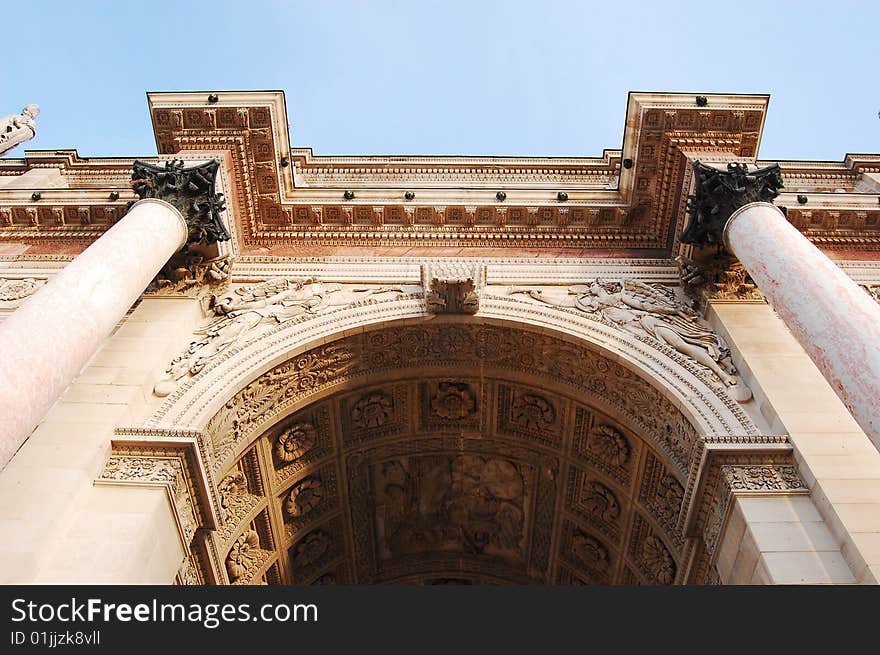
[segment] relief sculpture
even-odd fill
[[[241,345],[267,331],[270,327],[298,318],[348,306],[372,296],[396,297],[404,292],[402,288],[387,286],[359,286],[348,288],[340,284],[322,283],[312,278],[301,280],[279,278],[237,289],[223,296],[214,298],[212,304],[215,320],[194,332],[197,337],[184,352],[174,358],[166,372],[167,376],[155,385],[154,392],[158,397],[166,396],[175,390],[180,379],[196,375],[210,362],[233,345]]]
[[[375,481],[376,514],[381,540],[381,549],[385,558],[428,552],[461,552],[473,554],[487,554],[517,559],[523,557],[525,482],[521,469],[509,460],[465,454],[457,456],[441,456],[387,461],[376,466]]]
[[[677,301],[670,291],[658,285],[650,285],[632,280],[610,280],[594,279],[583,285],[574,285],[567,288],[553,288],[511,287],[508,294],[523,294],[535,301],[588,315],[639,337],[645,337],[668,346],[710,370],[714,376],[728,387],[732,396],[741,403],[751,399],[751,392],[737,376],[731,362],[729,349],[722,338],[700,323],[696,313]]]

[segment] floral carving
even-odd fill
[[[235,581],[245,576],[259,561],[259,538],[257,534],[254,530],[247,530],[235,540],[226,559],[226,567],[231,581]]]
[[[806,487],[800,477],[795,466],[765,465],[767,466],[727,466],[723,467],[724,474],[731,491],[767,491],[806,490]]]
[[[609,465],[621,467],[627,464],[631,455],[631,448],[626,438],[615,428],[605,425],[600,425],[593,428],[587,436],[587,448],[599,459]]]
[[[217,486],[218,492],[220,499],[221,519],[225,522],[242,506],[248,491],[247,481],[243,471],[237,470],[221,479]]]
[[[556,410],[550,402],[540,395],[527,393],[518,396],[514,401],[511,411],[512,421],[523,427],[529,429],[547,429],[552,426],[556,418]]]
[[[653,535],[646,537],[642,545],[641,552],[641,562],[643,566],[652,576],[656,583],[668,585],[674,582],[676,571],[675,561],[661,539]]]
[[[324,530],[316,530],[305,537],[296,547],[291,560],[292,568],[297,569],[303,569],[315,564],[329,551],[332,542],[330,537]]]
[[[360,398],[353,406],[351,412],[352,426],[362,429],[368,429],[383,426],[391,420],[394,408],[394,402],[391,396],[381,391],[374,391]]]
[[[288,463],[298,460],[317,444],[317,431],[313,424],[307,423],[296,423],[281,432],[276,442],[275,453],[280,461]]]
[[[585,484],[582,494],[582,503],[586,511],[606,521],[615,521],[621,516],[621,506],[616,496],[612,490],[603,484],[597,481],[590,481]]]
[[[0,278],[0,301],[12,301],[19,300],[28,296],[35,292],[40,286],[39,282],[33,278],[21,279],[8,279]]]
[[[666,474],[659,481],[657,492],[657,511],[669,522],[674,522],[680,512],[684,494],[684,490],[682,486],[674,476],[670,474]]]
[[[324,490],[323,481],[318,477],[309,477],[296,484],[291,490],[285,505],[285,509],[289,516],[296,518],[303,516],[307,514],[322,502],[324,494]]]
[[[101,478],[106,480],[135,481],[159,483],[176,483],[182,475],[182,466],[177,459],[164,458],[119,456],[111,456],[108,461],[102,473]]]
[[[572,550],[575,556],[590,568],[601,571],[607,570],[610,565],[609,553],[606,547],[593,537],[579,530],[575,530],[572,540]]]
[[[235,471],[229,475],[225,476],[218,485],[221,507],[227,509],[232,506],[234,497],[242,494],[247,493],[247,483],[244,473],[240,471]]]
[[[468,385],[463,383],[441,382],[431,400],[431,408],[436,415],[444,419],[455,420],[464,418],[476,412],[476,402],[475,395]]]

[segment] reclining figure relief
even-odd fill
[[[694,312],[679,302],[670,290],[658,285],[649,285],[632,279],[614,280],[594,279],[585,284],[563,287],[510,287],[507,294],[525,294],[531,299],[545,304],[586,314],[640,337],[647,337],[670,347],[708,369],[722,382],[737,401],[745,402],[751,398],[751,391],[738,377],[730,360],[730,351],[723,339],[703,324]]]

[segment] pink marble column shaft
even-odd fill
[[[187,226],[180,212],[170,204],[156,199],[145,199],[136,203],[124,217],[29,298],[0,325],[0,469],[4,468],[48,411],[99,348],[101,344],[169,258],[184,245],[187,237]]]
[[[777,207],[764,201],[743,206],[732,214],[724,229],[724,240],[729,250],[735,254],[858,423],[880,451],[880,305],[874,300],[792,225]]]

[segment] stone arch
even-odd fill
[[[253,514],[253,506],[230,522],[223,488],[248,480],[265,496],[265,471],[260,472],[253,445],[274,431],[294,428],[295,418],[324,400],[370,391],[377,384],[422,369],[451,384],[456,376],[488,378],[496,396],[512,371],[522,388],[531,388],[587,406],[608,430],[640,441],[652,463],[640,462],[641,476],[650,468],[655,484],[666,475],[680,486],[677,510],[660,529],[657,516],[645,518],[635,511],[629,518],[629,533],[638,532],[643,555],[658,567],[654,578],[619,563],[615,581],[671,582],[683,580],[692,549],[684,539],[684,524],[695,487],[694,463],[699,461],[706,438],[757,434],[753,425],[720,384],[676,352],[559,308],[541,307],[505,298],[483,298],[480,315],[473,317],[427,316],[420,298],[406,297],[384,302],[367,302],[294,323],[282,324],[256,340],[229,351],[171,395],[148,422],[148,430],[191,428],[199,434],[207,485],[216,507],[220,538],[203,534],[203,568],[216,571],[244,550],[256,552],[273,541],[269,499],[260,514]],[[509,581],[528,582],[528,576],[518,578],[500,569],[457,574],[441,566],[437,569],[397,574],[396,581]],[[614,560],[603,536],[564,519],[554,519],[559,539],[600,559]],[[533,485],[549,477],[558,492],[568,481],[556,480],[539,459],[532,462]],[[317,552],[334,533],[319,530],[310,542],[292,542],[287,546]],[[472,466],[504,467],[492,453],[482,451],[468,460]],[[554,582],[583,582],[585,575],[557,565]],[[462,466],[449,457],[443,466]],[[324,571],[311,582],[326,581]],[[262,571],[276,582],[283,577]],[[630,495],[641,493],[641,487],[631,487]],[[227,565],[227,580],[234,577]],[[598,490],[604,483],[591,481]]]

